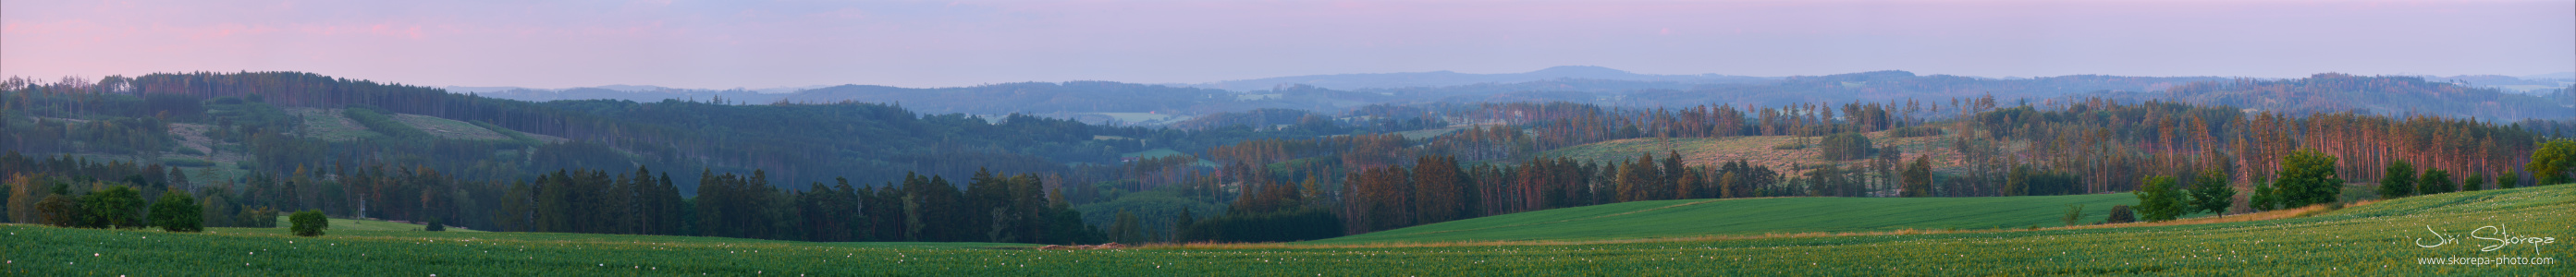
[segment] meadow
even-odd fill
[[[2316,208],[2295,217],[2206,224],[2135,224],[2025,230],[1970,230],[1926,233],[1886,232],[1745,238],[1716,237],[1635,242],[1443,242],[1434,236],[1414,245],[1321,243],[1170,245],[1118,250],[1032,250],[1029,245],[930,243],[811,243],[719,238],[619,235],[335,230],[323,237],[292,237],[274,229],[219,228],[207,233],[71,229],[18,225],[3,225],[7,274],[56,276],[167,275],[365,275],[369,276],[490,275],[1087,275],[1662,275],[2145,275],[2362,276],[2427,275],[2570,276],[2568,239],[2576,237],[2576,186],[2554,186],[2452,193],[2396,199],[2337,209]],[[2419,264],[2419,258],[2487,258],[2518,257],[2526,264]],[[2514,237],[2549,237],[2552,242],[2500,245],[2507,232]],[[1828,222],[1857,216],[1810,214],[1800,221]],[[1810,198],[1785,198],[1771,201],[1823,201]]]

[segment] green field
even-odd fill
[[[1893,231],[1902,230],[1992,229],[2063,226],[2061,218],[2069,204],[2085,205],[2084,224],[2104,219],[2113,205],[2137,205],[2134,194],[2097,194],[2093,195],[1950,198],[1808,198],[1700,199],[1633,202],[1527,212],[1439,223],[1309,242],[1314,244],[1412,242],[1653,239],[1779,233]]]
[[[383,221],[334,218],[329,218],[329,231],[415,231],[422,230],[426,225]],[[273,231],[279,234],[286,234],[283,228],[254,229],[244,228],[235,231],[251,232],[256,231]],[[292,226],[289,216],[281,215],[277,217],[277,226]],[[447,231],[464,232],[482,232],[470,230],[459,229],[452,227]]]
[[[386,231],[334,231],[327,237],[307,238],[221,227],[210,233],[68,229],[14,225],[0,226],[6,253],[0,274],[47,276],[271,275],[460,276],[510,275],[707,275],[845,276],[862,275],[1093,276],[1200,275],[1457,276],[1461,275],[1924,276],[1995,275],[2388,276],[2451,275],[2500,276],[2571,276],[2569,239],[2576,239],[2576,186],[2559,186],[2453,193],[2399,199],[2286,219],[2193,225],[1865,235],[1546,245],[1497,243],[1415,247],[1278,244],[1185,246],[1122,250],[1058,251],[1027,250],[1024,245],[912,243],[811,243],[690,237],[567,234]],[[2485,226],[2505,227],[2514,235],[2553,238],[2554,244],[2521,244],[2486,252],[2478,248],[2497,244],[2466,235]],[[2544,265],[2419,265],[2419,258],[2518,257]],[[2456,242],[2430,248],[2416,246],[2435,231],[2458,237]],[[1846,215],[1810,214],[1792,221],[1848,219]]]

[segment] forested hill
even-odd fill
[[[2174,87],[2161,93],[2112,94],[2134,99],[2165,99],[2270,111],[2287,114],[2304,114],[2355,111],[2371,114],[2395,116],[2418,115],[2453,117],[2471,117],[2490,121],[2505,122],[2526,119],[2558,119],[2576,117],[2576,103],[2530,95],[2505,93],[2497,89],[2462,86],[2454,83],[2428,81],[2420,77],[2404,76],[2361,76],[2333,73],[2323,73],[2300,79],[2274,80],[2239,79],[2226,81],[2193,83]]]
[[[961,177],[980,169],[1018,173],[1064,172],[1068,163],[1116,164],[1124,154],[1164,148],[1194,153],[1228,141],[1252,137],[1320,135],[1235,129],[1195,131],[1093,126],[1069,120],[1017,115],[918,114],[895,104],[853,103],[743,105],[735,102],[586,100],[536,103],[453,93],[433,88],[347,79],[297,72],[204,73],[200,72],[38,83],[18,79],[0,91],[0,129],[8,130],[0,149],[41,156],[64,154],[124,160],[181,160],[178,164],[242,173],[280,174],[384,164],[399,168],[422,167],[477,180],[514,180],[565,168],[711,169],[716,172],[744,174],[763,169],[775,183],[793,185],[845,177],[865,184],[900,179],[906,172]],[[494,134],[483,138],[456,137],[455,132]]]
[[[1215,82],[1190,85],[1194,87],[1246,91],[1262,90],[1291,85],[1303,85],[1342,90],[1353,90],[1440,87],[1496,83],[1518,83],[1549,80],[1570,79],[1690,83],[1720,83],[1755,82],[1767,79],[1760,77],[1708,74],[1690,75],[1669,75],[1639,74],[1616,69],[1594,66],[1557,66],[1523,73],[1478,74],[1447,71],[1422,72],[1345,74],[1292,76]]]

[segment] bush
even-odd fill
[[[2137,218],[2128,205],[2114,205],[2111,210],[2105,222],[2112,223],[2125,223],[2136,222]]]
[[[441,219],[436,218],[432,218],[427,221],[424,230],[427,231],[445,231],[444,225]]]
[[[160,227],[166,231],[177,232],[197,232],[203,230],[202,209],[194,198],[183,192],[175,192],[164,193],[156,203],[150,209],[151,224]]]
[[[2437,168],[2429,168],[2420,175],[2420,180],[2416,182],[2419,192],[2425,194],[2447,193],[2459,191],[2459,188],[2451,178],[2447,171]]]
[[[2082,216],[2084,206],[2076,204],[2069,204],[2068,203],[2066,213],[2060,218],[2064,226],[2074,226],[2079,221]]]
[[[2180,192],[2176,190],[2175,179],[2168,176],[2150,176],[2141,181],[2147,184],[2138,191],[2134,192],[2140,202],[2138,210],[2146,221],[2166,221],[2176,219],[2187,210]]]
[[[319,236],[324,234],[324,230],[328,227],[327,217],[322,214],[319,210],[308,210],[294,213],[290,217],[290,221],[292,225],[292,232],[298,236]]]
[[[112,187],[80,197],[80,208],[88,213],[86,218],[76,219],[79,227],[94,228],[136,228],[143,227],[142,221],[143,209],[145,204],[137,189],[125,186],[112,186]]]

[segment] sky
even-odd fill
[[[620,84],[699,88],[749,88],[849,84],[944,87],[1010,82],[1096,80],[1144,83],[1192,83],[1316,74],[1452,71],[1471,73],[1516,73],[1563,65],[1594,65],[1650,74],[1817,75],[1882,70],[1993,77],[2074,75],[2299,77],[2325,72],[2382,75],[2539,74],[2576,71],[2576,1],[1320,1],[607,1],[449,0],[427,1],[11,1],[0,1],[0,76],[52,78],[204,71],[291,71],[428,86],[511,86],[553,88]]]

